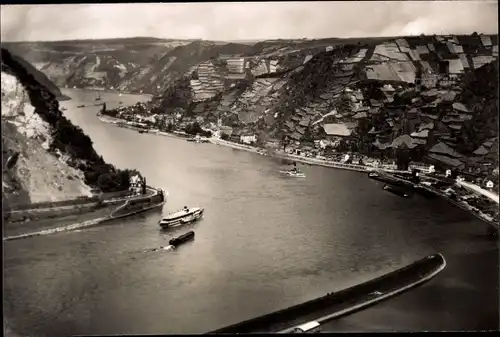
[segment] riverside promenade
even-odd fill
[[[378,168],[364,165],[348,164],[331,160],[327,160],[307,157],[287,153],[283,151],[275,151],[271,154],[266,154],[272,157],[290,160],[306,164],[321,166],[325,167],[355,171],[360,172],[368,172],[377,170],[392,173],[408,173],[409,171],[396,170],[382,167]],[[212,144],[228,147],[244,151],[261,154],[265,154],[265,150],[248,145],[240,144],[213,137],[209,139]]]
[[[351,164],[346,164],[330,160],[325,160],[316,158],[312,158],[291,154],[281,151],[276,151],[268,156],[296,161],[301,163],[339,169],[361,172],[368,172],[374,170],[381,170],[390,173],[407,173],[408,171],[395,170],[383,167],[379,168],[361,165]],[[229,147],[235,149],[259,154],[263,154],[265,150],[253,146],[226,141],[216,137],[212,137],[208,139],[210,143],[221,146]],[[136,131],[142,130],[134,126],[126,124],[125,120],[101,115],[98,115],[100,122],[112,124],[116,126]],[[157,135],[181,139],[185,139],[185,137],[179,134],[162,132],[158,130],[147,130],[148,133]]]

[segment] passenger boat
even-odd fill
[[[160,226],[165,229],[170,227],[174,227],[194,222],[202,218],[205,209],[197,207],[192,208],[184,207],[183,209],[168,215],[159,222]]]
[[[174,238],[169,241],[169,245],[176,247],[180,245],[181,244],[194,239],[195,234],[194,231],[190,231],[178,237]]]
[[[208,143],[209,141],[208,139],[200,137],[199,135],[195,135],[197,136],[190,138],[185,139],[190,142],[203,143]]]
[[[297,170],[296,171],[292,170],[280,170],[279,172],[283,174],[285,174],[292,177],[301,177],[301,178],[305,177],[305,174]]]

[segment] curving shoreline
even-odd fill
[[[223,140],[219,138],[212,137],[208,140],[212,144],[227,147],[234,149],[277,158],[284,159],[310,165],[321,166],[330,168],[348,170],[363,173],[367,173],[371,171],[381,171],[392,174],[408,174],[409,171],[396,170],[387,168],[379,168],[362,165],[350,164],[315,158],[310,158],[302,156],[286,153],[282,151],[275,151],[271,154],[265,153],[266,150],[248,145],[241,144]],[[499,230],[499,225],[481,212],[477,212],[469,206],[463,204],[452,199],[448,196],[440,191],[428,187],[423,185],[418,185],[437,196],[446,200],[465,211],[469,212],[477,218]],[[126,128],[137,131],[142,129],[130,125],[122,124],[123,120],[103,115],[98,112],[98,117],[101,122],[112,124],[118,127]],[[185,137],[171,133],[161,132],[157,130],[146,130],[147,133],[179,139],[185,139]],[[402,180],[400,178],[395,179]]]
[[[286,159],[312,165],[362,172],[368,172],[374,170],[379,170],[390,173],[408,173],[408,171],[397,170],[385,168],[379,168],[362,165],[350,164],[345,164],[333,161],[314,158],[309,158],[297,155],[286,153],[282,151],[275,151],[272,155],[266,154],[266,155],[278,158]],[[261,154],[264,149],[223,140],[219,138],[211,137],[208,141],[213,144],[253,153]],[[121,119],[98,114],[98,118],[101,122],[111,124],[118,127],[130,129],[136,131],[142,130],[132,125],[120,124],[125,122]],[[156,130],[147,130],[146,133],[180,139],[185,139],[185,137],[171,133],[163,132]]]

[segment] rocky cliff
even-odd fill
[[[22,58],[2,49],[1,69],[2,137],[3,167],[3,205],[12,205],[48,201],[56,201],[91,195],[92,187],[99,187],[104,191],[128,189],[128,173],[115,169],[112,165],[106,164],[93,148],[91,140],[79,128],[74,126],[60,112],[57,98],[62,96],[59,89],[42,74]]]

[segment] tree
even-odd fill
[[[221,133],[220,139],[221,138],[223,140],[229,140],[229,138],[230,138],[228,134],[225,133]]]
[[[97,183],[98,187],[102,190],[109,190],[114,188],[115,183],[109,173],[103,173],[98,176]]]

